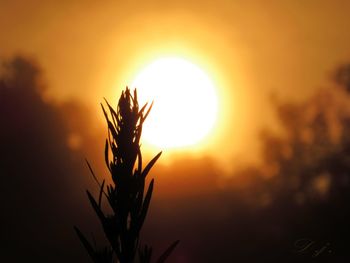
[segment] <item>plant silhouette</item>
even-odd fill
[[[110,244],[102,249],[95,248],[87,239],[77,227],[74,227],[78,236],[94,263],[110,263],[114,262],[125,263],[130,263],[134,262],[147,263],[151,262],[152,254],[152,246],[140,246],[140,231],[146,218],[152,195],[154,184],[154,179],[151,180],[146,192],[145,185],[146,177],[155,163],[161,155],[161,151],[143,169],[140,142],[143,124],[152,108],[152,104],[147,108],[147,103],[139,110],[136,88],[132,96],[129,88],[122,92],[116,112],[106,100],[109,114],[101,103],[103,112],[107,122],[108,128],[108,135],[105,146],[105,161],[112,179],[112,184],[105,186],[106,181],[99,182],[88,162],[87,163],[92,174],[100,188],[98,199],[96,200],[88,190],[87,192],[88,198],[103,227],[104,233],[109,243]],[[179,241],[175,241],[159,258],[156,262],[161,263],[165,261],[177,245]],[[101,204],[104,195],[111,209],[111,214],[107,215],[103,212]],[[110,159],[110,151],[112,155]]]

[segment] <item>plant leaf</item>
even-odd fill
[[[107,166],[109,171],[111,171],[110,165],[109,162],[109,148],[108,141],[106,138],[105,149],[105,160],[106,166]]]
[[[168,249],[162,254],[156,262],[157,263],[164,263],[166,259],[167,259],[178,244],[179,242],[179,240],[176,241],[170,245]]]
[[[108,115],[104,108],[102,104],[101,105],[105,118],[106,119],[109,131],[112,133],[113,138],[117,138],[117,131],[115,130],[115,126],[113,124],[109,119]]]
[[[115,111],[110,105],[106,99],[105,97],[104,99],[109,109],[112,116],[112,119],[115,126],[117,126],[116,123],[117,118],[118,120],[118,115]]]
[[[145,178],[149,172],[151,168],[152,168],[155,163],[159,158],[161,156],[162,152],[160,152],[146,165],[145,169],[142,172],[142,176]]]
[[[138,147],[137,155],[138,159],[138,171],[139,175],[141,174],[142,170],[142,153],[141,155],[140,147]]]
[[[88,190],[86,191],[91,204],[97,215],[103,224],[105,223],[105,217],[102,211],[98,205],[93,197]]]
[[[99,195],[98,205],[101,209],[102,197],[102,193],[104,192],[104,188],[105,180],[103,180],[100,190]]]
[[[148,104],[149,103],[145,103],[141,109],[140,109],[139,113],[143,113],[143,111],[144,111]]]
[[[146,119],[150,112],[153,106],[153,100],[152,102],[146,113],[143,117],[143,118],[142,122],[143,121]]]
[[[96,182],[99,186],[100,188],[101,185],[98,180],[90,164],[86,158],[85,160],[93,177]]]
[[[75,225],[74,228],[81,242],[85,248],[92,259],[93,261],[97,263],[96,256],[96,254],[93,248],[89,242],[81,232]]]
[[[151,262],[152,252],[152,247],[148,247],[146,244],[142,250],[142,247],[139,248],[139,255],[140,263],[149,263]]]
[[[154,179],[152,179],[150,183],[145,197],[141,211],[137,228],[137,234],[141,229],[143,224],[148,210],[152,195],[154,182]]]

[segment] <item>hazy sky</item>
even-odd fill
[[[244,151],[247,141],[252,142],[259,126],[269,120],[268,99],[273,91],[282,97],[295,98],[303,97],[327,81],[328,76],[335,66],[350,59],[348,27],[350,23],[348,16],[350,5],[349,1],[165,1],[42,1],[1,1],[0,5],[0,57],[7,57],[17,54],[28,55],[36,59],[41,66],[48,86],[47,96],[56,100],[74,97],[86,102],[99,114],[99,103],[103,96],[113,100],[119,96],[119,90],[129,84],[137,73],[141,69],[155,58],[164,55],[177,55],[188,59],[202,67],[216,83],[221,93],[221,123],[225,123],[219,134],[218,146],[234,132],[237,139],[231,143],[234,147],[227,151],[237,154]]]
[[[1,118],[7,129],[0,129],[1,151],[0,173],[6,183],[0,192],[3,200],[13,196],[13,201],[5,202],[5,211],[10,211],[0,220],[4,242],[8,248],[6,258],[26,256],[12,253],[20,247],[32,258],[42,255],[46,259],[38,262],[48,262],[52,254],[58,254],[56,262],[65,261],[68,254],[80,260],[86,253],[79,246],[71,226],[75,223],[89,228],[93,215],[88,216],[88,204],[83,192],[87,186],[93,189],[84,160],[85,156],[102,172],[105,129],[99,104],[105,96],[111,101],[116,100],[122,90],[141,69],[154,59],[163,55],[177,55],[188,59],[205,70],[217,85],[221,107],[217,143],[203,154],[217,154],[233,166],[242,159],[241,153],[253,152],[259,140],[255,139],[261,126],[273,123],[269,97],[274,93],[283,99],[304,99],[319,87],[329,85],[332,72],[337,65],[350,61],[350,45],[349,20],[350,1],[293,0],[285,1],[247,1],[243,0],[193,1],[12,1],[0,0],[0,62],[9,61],[17,55],[30,58],[13,60],[9,65],[17,75],[9,77],[10,89],[0,81]],[[244,226],[254,226],[258,229],[259,217],[247,224],[247,218],[252,218],[239,197],[238,191],[220,184],[222,169],[215,161],[204,156],[197,159],[177,155],[172,166],[156,165],[155,174],[163,174],[156,181],[154,210],[148,230],[150,239],[164,240],[181,238],[183,243],[173,262],[186,262],[203,257],[201,251],[208,246],[217,249],[226,248],[222,257],[232,259],[231,244],[244,244],[250,249],[252,240],[236,237],[255,237],[255,229],[245,232]],[[280,230],[267,223],[271,215],[266,211],[266,227],[260,227],[269,238],[273,232],[276,240],[270,244],[280,244],[278,236]],[[260,194],[254,183],[260,180],[248,169],[253,176],[240,176],[248,181],[248,195]],[[17,241],[20,235],[33,236],[31,244]],[[287,219],[293,208],[276,215]],[[246,190],[243,179],[235,185]],[[38,81],[47,87],[38,92]],[[38,65],[43,73],[38,75],[34,65]],[[237,212],[241,209],[242,216],[237,220]],[[253,199],[254,204],[260,204],[261,199]],[[30,215],[31,220],[22,220]],[[26,199],[26,209],[22,208]]]

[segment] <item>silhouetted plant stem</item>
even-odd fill
[[[100,184],[89,163],[88,164],[90,170],[100,189],[98,201],[87,191],[88,198],[93,208],[101,223],[109,245],[102,250],[93,247],[77,227],[74,227],[79,238],[94,262],[113,263],[111,262],[130,263],[137,261],[141,263],[147,263],[151,262],[152,252],[152,248],[147,245],[143,247],[139,244],[140,232],[146,217],[150,203],[153,191],[154,179],[151,180],[145,193],[145,180],[149,172],[161,155],[161,151],[143,169],[142,158],[140,147],[140,141],[142,130],[142,126],[152,107],[152,103],[148,108],[147,102],[140,110],[138,103],[136,89],[132,97],[129,88],[122,92],[116,112],[106,100],[109,115],[101,103],[102,109],[108,125],[108,135],[105,146],[105,161],[113,182],[105,187],[105,180]],[[177,240],[166,250],[156,262],[160,263],[164,262],[178,244]],[[103,196],[107,199],[108,203],[112,209],[112,214],[106,216],[102,209],[101,204]]]

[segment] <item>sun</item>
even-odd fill
[[[218,108],[218,101],[216,91],[212,81],[204,71],[194,64],[182,58],[174,57],[165,57],[156,60],[148,65],[136,75],[131,87],[137,88],[139,100],[142,104],[150,100],[154,102],[151,112],[143,127],[143,139],[151,145],[163,148],[182,148],[192,146],[198,144],[208,136],[213,129],[217,118]]]

